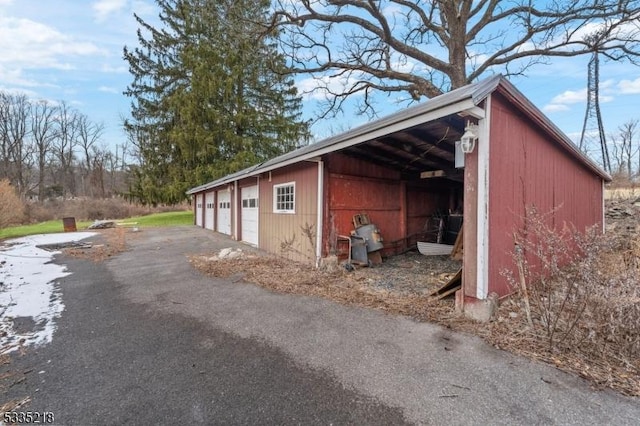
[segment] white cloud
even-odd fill
[[[546,105],[542,108],[544,112],[549,113],[569,111],[570,109],[569,105],[580,103],[586,103],[587,97],[587,90],[588,89],[584,88],[576,91],[569,90],[565,91],[558,95],[553,98],[550,103]]]
[[[583,102],[585,102],[587,98],[587,89],[586,88],[576,91],[568,90],[556,96],[552,99],[551,104],[564,104],[562,105],[573,104]]]
[[[75,40],[51,27],[28,19],[10,18],[0,17],[0,41],[0,64],[15,69],[53,68],[58,69],[70,69],[74,67],[61,58],[67,57],[84,56],[103,54],[102,50],[92,43]]]
[[[402,8],[399,6],[394,4],[392,5],[388,5],[382,9],[382,13],[385,18],[389,19],[393,18],[397,16],[404,16],[403,12],[404,12]]]
[[[599,101],[602,103],[606,103],[611,102],[615,99],[613,95],[615,93],[616,85],[614,79],[608,79],[599,83]]]
[[[514,51],[517,53],[524,52],[536,49],[536,45],[533,43],[529,41],[520,44],[515,47]]]
[[[313,77],[309,77],[296,82],[297,89],[305,98],[310,99],[314,99],[318,100],[326,98],[326,90],[322,90],[322,91],[318,89],[321,85],[319,81]],[[327,81],[327,78],[322,79]]]
[[[601,23],[590,22],[574,31],[573,33],[570,33],[570,37],[566,38],[567,37],[562,37],[563,41],[567,40],[572,42],[581,41],[603,29],[603,24]]]
[[[132,9],[137,15],[142,16],[150,15],[154,16],[157,15],[158,9],[156,5],[147,2],[143,0],[134,0],[132,3]]]
[[[420,65],[415,62],[408,60],[405,59],[396,61],[390,64],[391,68],[395,71],[403,73],[412,73],[417,70],[425,67],[420,67]]]
[[[618,88],[621,94],[640,94],[640,77],[633,80],[623,80],[618,83]]]
[[[6,69],[0,62],[0,79],[3,83],[17,86],[30,87],[38,86],[37,82],[26,79],[23,75],[21,68]]]
[[[20,88],[20,89],[13,87],[8,87],[0,85],[0,92],[2,92],[12,94],[21,95],[23,94],[32,99],[34,99],[38,98],[38,96],[37,92],[31,90],[27,90]],[[2,78],[2,76],[0,76],[0,81]]]
[[[104,21],[111,15],[117,13],[121,11],[125,8],[127,4],[127,0],[100,0],[94,3],[92,7],[95,13],[96,20],[100,22]]]
[[[543,107],[543,111],[549,113],[567,111],[571,108],[563,104],[553,104],[553,103],[547,105]]]
[[[599,97],[599,102],[602,103],[609,103],[614,101],[615,100],[614,96],[610,95],[606,95],[600,94]]]
[[[569,105],[577,104],[581,103],[586,105],[587,99],[587,87],[579,90],[567,90],[556,96],[551,101],[551,102],[543,107],[543,111],[548,112],[561,112],[570,110]],[[599,103],[609,103],[614,101],[615,97],[609,93],[614,86],[614,80],[607,80],[600,83]]]
[[[101,69],[102,72],[107,73],[119,74],[126,73],[128,72],[128,68],[125,66],[121,66],[115,67],[109,64],[104,64]]]
[[[580,42],[602,31],[607,27],[617,25],[617,27],[609,30],[608,39],[614,39],[618,38],[623,39],[636,39],[639,30],[637,25],[633,20],[620,24],[619,19],[618,21],[602,22],[590,22],[578,28],[567,37],[563,35],[560,40],[574,42]]]
[[[321,100],[325,100],[331,97],[330,93],[340,93],[349,88],[358,81],[357,79],[344,76],[335,77],[323,76],[315,78],[311,76],[295,83],[299,91],[306,99]],[[351,96],[356,96],[363,92],[359,92]]]
[[[99,91],[107,93],[119,94],[120,92],[119,90],[113,87],[104,86],[100,86],[98,89]]]

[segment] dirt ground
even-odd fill
[[[131,228],[122,227],[112,228],[96,230],[91,231],[96,232],[102,236],[102,241],[98,243],[73,245],[66,247],[60,247],[67,254],[76,257],[91,260],[95,262],[101,262],[123,251],[127,250],[127,240],[135,237],[136,234]]]

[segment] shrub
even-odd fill
[[[25,206],[24,223],[29,224],[59,219],[61,217],[57,217],[62,210],[62,202],[55,200],[48,200],[42,203],[29,203]]]
[[[61,199],[52,199],[46,200],[40,203],[31,203],[27,204],[24,216],[24,223],[37,223],[50,220],[58,220],[64,217],[74,217],[79,220],[123,219],[134,216],[139,216],[153,213],[169,211],[177,211],[189,209],[189,205],[166,206],[156,207],[144,206],[140,204],[131,203],[120,197],[112,197],[114,198],[97,199],[83,198],[63,200]]]
[[[514,289],[514,294],[504,305],[514,320],[510,323],[509,338],[520,339],[525,335],[528,342],[533,337],[535,350],[546,352],[555,361],[558,354],[570,355],[574,359],[579,358],[606,377],[598,377],[601,382],[618,380],[628,374],[637,376],[640,372],[640,235],[622,231],[603,234],[594,229],[582,233],[566,225],[563,230],[554,229],[544,215],[529,210],[523,230],[515,235],[516,249],[514,255],[515,270],[503,272]],[[628,391],[634,394],[638,389]]]
[[[0,228],[3,228],[12,225],[21,223],[23,219],[24,209],[24,204],[10,183],[7,179],[0,180],[0,205]]]

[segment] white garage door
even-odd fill
[[[251,244],[258,245],[258,186],[247,187],[241,188],[242,210],[241,211],[241,231],[242,241],[247,242]]]
[[[214,229],[214,192],[209,192],[205,194],[205,215],[204,224],[205,228],[212,230]]]
[[[197,226],[202,226],[203,200],[203,194],[196,194],[196,213],[195,222]]]
[[[217,231],[224,234],[231,235],[231,201],[230,193],[227,189],[227,191],[219,191],[218,194],[217,226]]]

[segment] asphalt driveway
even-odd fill
[[[593,391],[587,382],[547,366],[494,349],[476,337],[452,333],[445,328],[371,310],[343,306],[318,298],[275,294],[251,284],[207,278],[190,266],[185,255],[211,252],[226,247],[251,248],[195,226],[144,230],[128,240],[131,249],[101,264],[58,255],[56,262],[65,263],[73,274],[59,280],[65,307],[52,342],[14,357],[12,368],[28,372],[24,381],[8,389],[7,397],[31,396],[30,411],[54,411],[57,424],[397,424],[639,424],[640,401],[608,391]]]

